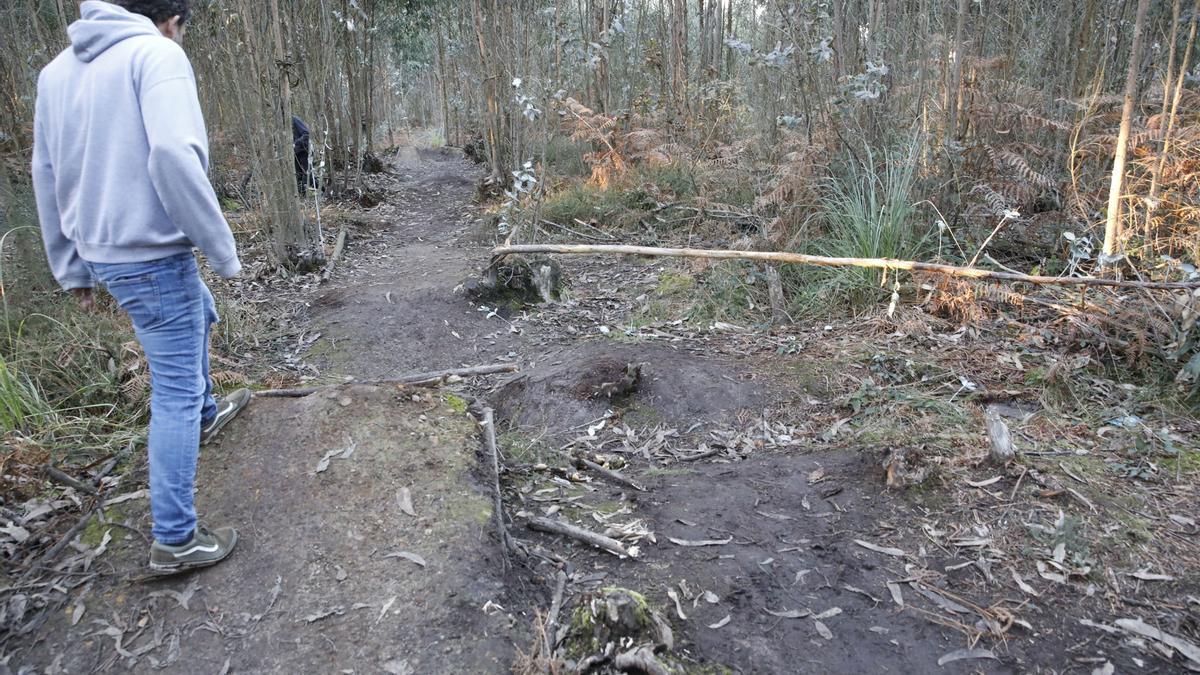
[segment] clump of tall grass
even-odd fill
[[[86,464],[115,452],[143,434],[147,407],[146,394],[121,386],[131,375],[125,368],[129,361],[121,347],[134,339],[125,316],[104,305],[95,314],[84,314],[71,298],[57,294],[44,260],[27,188],[16,190],[5,180],[6,198],[2,221],[6,229],[0,237],[0,445],[8,450],[0,453],[2,463],[23,463],[14,453],[61,462]]]
[[[56,423],[57,411],[46,400],[38,388],[27,375],[11,368],[7,360],[0,354],[0,435],[26,432],[33,428]]]
[[[822,198],[815,216],[818,235],[806,248],[808,252],[833,257],[919,259],[928,251],[932,228],[922,222],[913,194],[921,142],[915,139],[905,147],[878,152],[869,147],[847,157],[840,167],[840,172],[828,178],[821,187]],[[837,268],[794,268],[788,271],[798,314],[815,314],[840,304],[860,308],[887,298],[892,294],[891,283],[885,283],[883,270],[849,267]]]

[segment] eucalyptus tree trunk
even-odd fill
[[[1171,147],[1171,140],[1194,45],[1197,37],[1197,22],[1200,17],[1200,0],[1195,1],[1189,24],[1189,33],[1187,43],[1178,70],[1178,75],[1175,79],[1174,92],[1171,98],[1169,113],[1167,107],[1168,99],[1171,89],[1172,69],[1168,67],[1167,78],[1164,85],[1164,96],[1160,128],[1165,124],[1159,155],[1153,171],[1149,190],[1146,220],[1146,235],[1148,242],[1153,237],[1152,226],[1153,213],[1157,210],[1160,182]],[[1171,33],[1171,61],[1174,61],[1175,33],[1180,1],[1176,0]]]
[[[958,119],[961,100],[962,68],[964,47],[963,35],[965,28],[965,23],[970,7],[969,0],[959,0],[955,25],[954,48],[954,55],[949,86],[947,88],[944,101],[947,114],[947,126],[945,134],[946,140],[956,140],[958,136]]]
[[[1136,98],[1138,73],[1140,68],[1143,27],[1150,0],[1139,0],[1134,26],[1125,86],[1122,114],[1116,145],[1109,193],[1102,262],[1111,263],[1117,254],[1121,232],[1121,215],[1122,195],[1128,142]]]

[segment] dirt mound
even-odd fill
[[[740,372],[734,364],[662,347],[624,345],[612,342],[593,342],[546,353],[539,364],[502,384],[490,398],[503,419],[524,428],[544,428],[552,434],[566,433],[603,417],[611,410],[615,413],[639,416],[646,422],[660,422],[684,430],[699,421],[711,422],[731,417],[739,411],[761,405],[766,396],[758,384],[737,378]]]
[[[479,437],[471,420],[428,392],[413,393],[389,388],[347,387],[300,399],[258,399],[227,428],[219,444],[202,452],[197,501],[206,522],[238,526],[243,539],[231,559],[214,568],[162,581],[99,581],[79,599],[85,613],[75,629],[63,612],[45,639],[16,654],[15,664],[28,663],[41,669],[56,661],[70,673],[108,668],[146,672],[171,662],[171,673],[246,672],[498,672],[507,669],[512,642],[505,614],[489,609],[506,603],[495,548],[486,544],[491,500],[471,485]],[[145,562],[145,544],[113,528],[114,543],[97,565],[113,565],[119,578],[139,575]],[[127,514],[129,524],[148,530],[145,501]],[[95,630],[112,633],[98,640]]]

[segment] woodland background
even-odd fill
[[[186,40],[212,137],[214,182],[242,241],[283,275],[318,268],[332,244],[323,207],[350,200],[369,206],[378,200],[365,179],[390,147],[416,142],[459,147],[488,167],[481,193],[495,238],[524,243],[554,239],[660,243],[935,261],[1053,275],[1101,275],[1177,281],[1196,279],[1200,91],[1195,49],[1200,4],[1191,0],[1008,0],[581,0],[555,3],[540,0],[198,0]],[[41,449],[124,445],[130,423],[144,416],[144,396],[134,395],[104,419],[81,414],[128,388],[129,334],[118,322],[98,326],[61,307],[41,260],[27,172],[37,70],[65,46],[65,27],[78,13],[72,0],[13,0],[0,9],[0,128],[5,334],[0,365],[0,430]],[[727,263],[704,269],[691,319],[754,322],[853,314],[917,302],[966,325],[1012,311],[1038,311],[1069,342],[1118,372],[1135,372],[1190,393],[1196,378],[1194,293],[1059,291],[896,276],[869,270],[836,270]],[[320,189],[295,198],[289,114],[309,122]],[[783,279],[784,307],[767,296],[773,275]],[[234,321],[217,340],[246,341]]]

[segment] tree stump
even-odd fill
[[[470,278],[462,286],[470,297],[496,305],[515,304],[522,305],[554,302],[560,297],[564,284],[561,268],[556,261],[542,256],[510,256],[489,266],[479,278]]]

